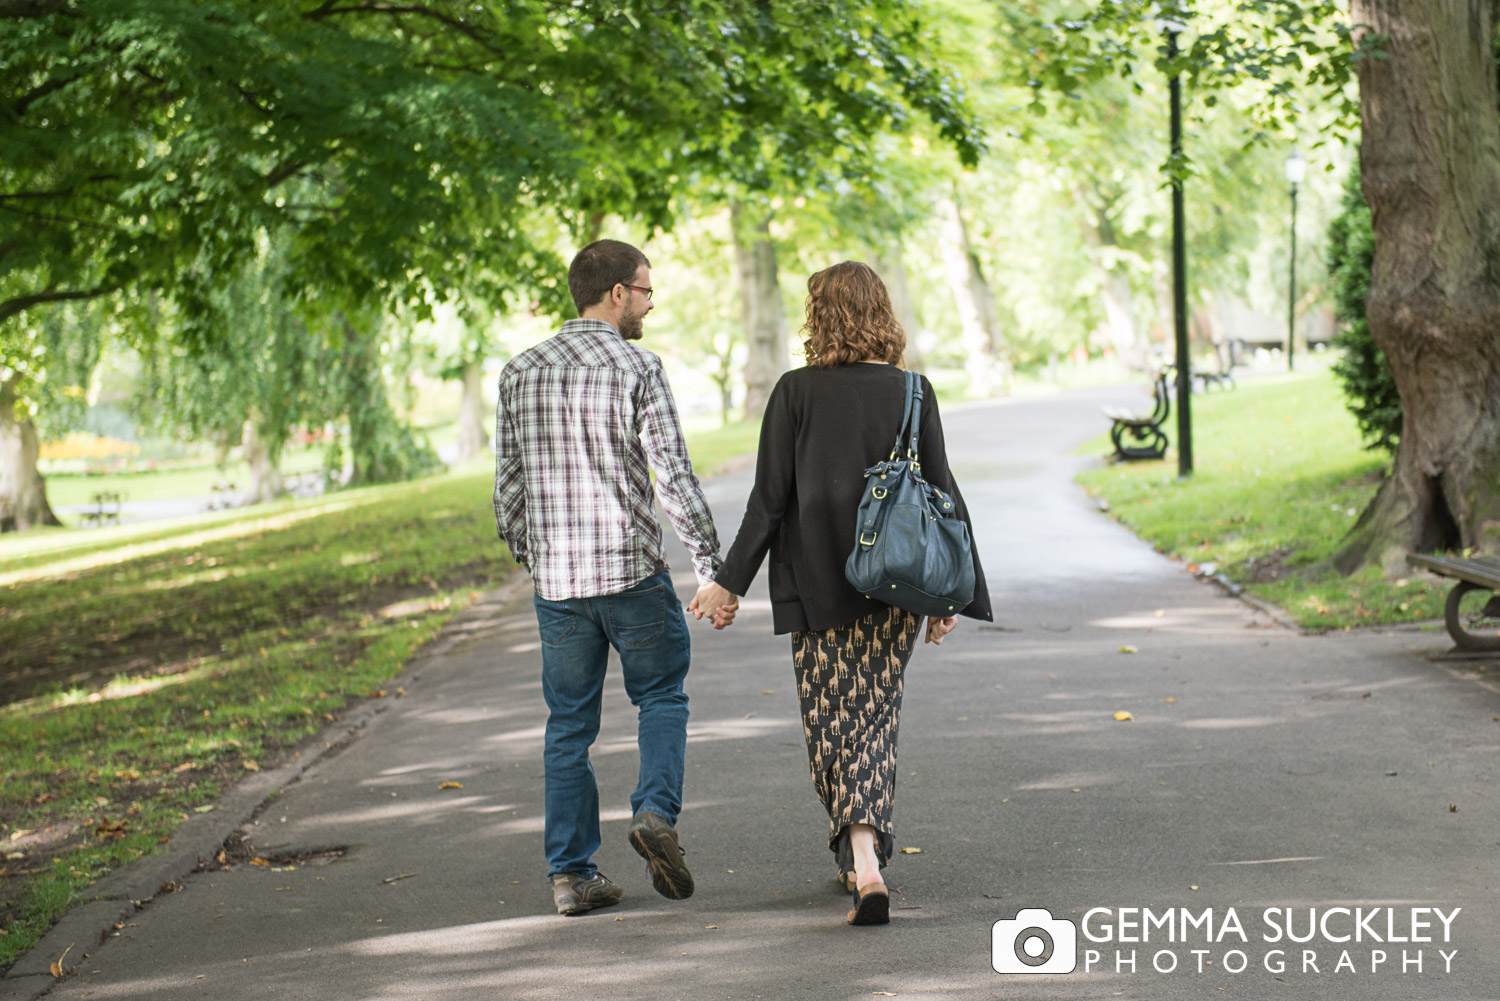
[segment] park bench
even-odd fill
[[[1236,389],[1237,385],[1233,376],[1233,370],[1242,360],[1245,342],[1239,338],[1214,342],[1215,353],[1218,363],[1218,370],[1194,369],[1191,376],[1203,392],[1212,389]]]
[[[1103,414],[1113,422],[1110,434],[1117,458],[1121,460],[1160,459],[1165,455],[1168,439],[1162,428],[1170,413],[1169,367],[1163,367],[1153,385],[1154,407],[1148,415],[1111,407],[1103,408]]]
[[[226,510],[234,507],[238,499],[236,485],[232,482],[221,481],[212,486],[209,500],[205,509],[209,511]]]
[[[96,492],[91,498],[92,509],[87,510],[82,513],[82,519],[86,522],[92,521],[98,527],[102,527],[107,521],[112,520],[117,525],[119,524],[121,496],[118,492]]]
[[[315,496],[322,492],[324,473],[318,470],[313,470],[290,475],[283,478],[283,485],[287,493],[296,497],[310,497]]]
[[[1406,558],[1409,564],[1458,581],[1446,599],[1444,619],[1448,631],[1458,649],[1466,651],[1500,651],[1500,635],[1477,635],[1466,630],[1461,620],[1460,604],[1464,595],[1474,590],[1500,591],[1500,560],[1490,557],[1467,558],[1408,554]],[[1500,595],[1493,595],[1480,612],[1483,617],[1500,618]]]

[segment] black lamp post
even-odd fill
[[[1294,369],[1293,359],[1295,327],[1296,265],[1296,218],[1298,186],[1304,180],[1307,163],[1301,153],[1295,147],[1285,161],[1285,175],[1290,187],[1291,213],[1289,277],[1287,357],[1289,372]]]
[[[1174,73],[1170,81],[1170,134],[1173,175],[1171,179],[1172,205],[1173,312],[1177,378],[1177,415],[1179,479],[1191,476],[1194,467],[1191,416],[1191,359],[1188,340],[1185,218],[1183,180],[1180,172],[1183,152],[1180,73]],[[1167,20],[1162,24],[1166,35],[1168,59],[1175,59],[1178,54],[1178,36],[1184,25],[1178,20]]]

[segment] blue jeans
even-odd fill
[[[683,683],[690,662],[690,639],[683,609],[667,572],[661,572],[613,595],[555,601],[534,597],[542,644],[543,694],[550,712],[545,733],[545,847],[550,875],[566,872],[589,878],[597,872],[592,857],[600,844],[598,789],[588,754],[600,727],[602,693],[610,646],[619,652],[626,692],[638,712],[639,781],[631,800],[632,813],[652,812],[674,825],[681,808],[688,709]]]

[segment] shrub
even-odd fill
[[[1374,252],[1371,213],[1362,195],[1358,169],[1353,170],[1346,186],[1342,212],[1331,222],[1328,232],[1330,272],[1340,330],[1332,341],[1343,353],[1332,369],[1342,385],[1347,407],[1356,419],[1367,448],[1394,454],[1401,430],[1402,409],[1394,378],[1383,353],[1371,337],[1366,309]]]

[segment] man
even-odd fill
[[[686,620],[665,565],[648,467],[655,468],[662,505],[689,551],[701,586],[712,582],[720,562],[715,527],[686,450],[674,401],[659,357],[630,343],[642,337],[642,320],[653,307],[649,261],[637,247],[602,239],[582,249],[569,267],[568,282],[580,318],[566,322],[555,336],[512,359],[501,375],[495,439],[497,462],[494,504],[499,535],[532,576],[542,645],[543,692],[550,712],[545,733],[545,848],[558,913],[577,914],[618,902],[624,891],[598,872],[591,857],[600,845],[598,792],[588,753],[600,726],[602,691],[609,648],[619,651],[626,691],[638,711],[639,783],[631,799],[630,844],[647,862],[655,890],[670,899],[686,899],[694,890],[674,825],[681,807],[688,709],[683,683],[691,654]],[[715,629],[731,624],[738,605],[733,603],[713,615]]]

